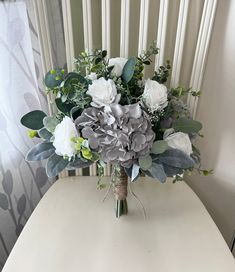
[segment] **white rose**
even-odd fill
[[[120,94],[117,94],[117,90],[114,81],[110,79],[106,80],[103,77],[93,81],[91,85],[89,85],[87,93],[89,95],[93,98],[92,99],[91,105],[98,108],[103,106],[107,106],[113,103],[118,103],[120,99]]]
[[[156,81],[148,79],[147,81],[146,79],[145,86],[143,95],[143,99],[146,105],[149,109],[151,112],[159,110],[161,110],[166,107],[168,103],[167,98],[167,89],[165,85],[161,84],[160,84]]]
[[[108,66],[111,67],[109,66],[114,66],[111,72],[112,77],[113,76],[120,77],[122,74],[123,69],[128,59],[120,57],[116,57],[118,58],[113,58],[109,59],[109,61]]]
[[[67,156],[70,158],[76,154],[75,144],[71,139],[71,138],[79,136],[74,123],[71,118],[70,118],[66,116],[66,117],[63,118],[62,122],[57,125],[54,132],[54,139],[53,144],[55,148],[56,148],[55,153],[61,156]]]
[[[164,138],[164,140],[169,144],[167,145],[173,148],[178,149],[187,154],[188,155],[190,155],[192,152],[192,145],[190,140],[188,134],[180,132],[176,132],[176,133],[171,134]]]
[[[92,81],[97,79],[97,74],[93,72],[91,73],[90,74],[86,76],[86,78],[92,80]]]

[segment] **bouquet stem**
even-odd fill
[[[120,218],[119,217],[128,213],[127,195],[128,194],[127,190],[128,182],[128,177],[123,167],[119,166],[113,166],[113,175],[112,173],[113,179],[113,189],[116,201],[116,218]]]

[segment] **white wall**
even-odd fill
[[[209,169],[214,168],[214,175],[207,177],[203,177],[198,175],[191,177],[189,183],[203,201],[222,233],[228,244],[230,243],[235,227],[235,15],[235,0],[219,0],[217,10],[209,52],[202,88],[202,95],[198,106],[197,119],[203,123],[204,127],[203,132],[204,138],[199,141],[199,146],[202,152],[203,166]]]

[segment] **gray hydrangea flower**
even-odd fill
[[[155,134],[152,129],[151,123],[147,114],[140,108],[139,104],[135,104],[123,106],[116,104],[111,105],[100,109],[90,107],[84,110],[81,116],[76,119],[75,123],[77,128],[81,133],[84,138],[88,139],[90,147],[101,154],[101,157],[104,162],[109,162],[113,164],[118,163],[126,167],[130,167],[135,159],[141,156],[148,154],[155,138]]]

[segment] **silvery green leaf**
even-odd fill
[[[139,174],[139,172],[140,166],[136,164],[133,164],[132,168],[131,177],[131,182],[133,182],[138,178]]]
[[[133,57],[129,59],[128,60],[125,65],[123,69],[122,76],[125,82],[128,83],[132,78],[133,77],[136,63],[136,59],[137,58]]]
[[[48,116],[49,117],[45,117],[43,120],[43,123],[45,127],[49,132],[53,133],[56,127],[60,122],[56,117],[52,117]]]
[[[147,174],[148,175],[159,180],[162,184],[163,183],[165,182],[167,177],[164,170],[163,165],[159,164],[153,162],[151,167],[148,169]]]
[[[26,160],[29,161],[38,161],[46,159],[50,157],[55,151],[55,149],[51,142],[42,142],[44,143],[40,143],[32,147],[29,151],[26,156]]]
[[[50,141],[51,137],[53,136],[52,133],[51,133],[45,128],[43,128],[39,130],[38,133],[40,137],[46,140]]]
[[[175,131],[178,131],[186,133],[198,133],[202,128],[202,124],[199,122],[191,119],[185,118],[178,118],[173,124],[173,129],[174,127]]]
[[[175,167],[185,169],[193,167],[195,163],[193,159],[185,153],[180,150],[176,149],[167,149],[164,153],[157,155],[153,157],[153,161],[169,165]]]
[[[93,164],[93,161],[84,161],[78,158],[79,159],[77,159],[74,161],[69,163],[69,167],[76,168],[84,168],[88,167]]]
[[[140,168],[143,170],[147,170],[151,167],[152,163],[152,159],[150,155],[145,155],[147,156],[140,157],[138,161],[139,163]]]
[[[69,103],[64,103],[62,100],[62,98],[56,98],[55,101],[57,107],[59,111],[63,113],[68,116],[70,116],[70,112],[71,110],[74,106],[73,104]]]
[[[166,151],[168,147],[168,146],[167,142],[163,140],[158,140],[160,141],[155,141],[153,144],[152,148],[151,153],[156,154],[160,154]]]
[[[53,177],[57,176],[60,172],[64,170],[69,163],[69,161],[64,159],[63,157],[58,155],[55,153],[51,156],[50,156],[47,162],[46,167],[46,172],[48,176],[49,177]]]
[[[21,124],[30,129],[34,130],[38,130],[42,128],[43,126],[43,120],[46,115],[43,111],[39,110],[34,110],[24,115],[21,119]]]
[[[172,177],[176,175],[181,174],[183,173],[183,169],[171,166],[164,164],[163,163],[164,170],[166,174],[168,177]]]

